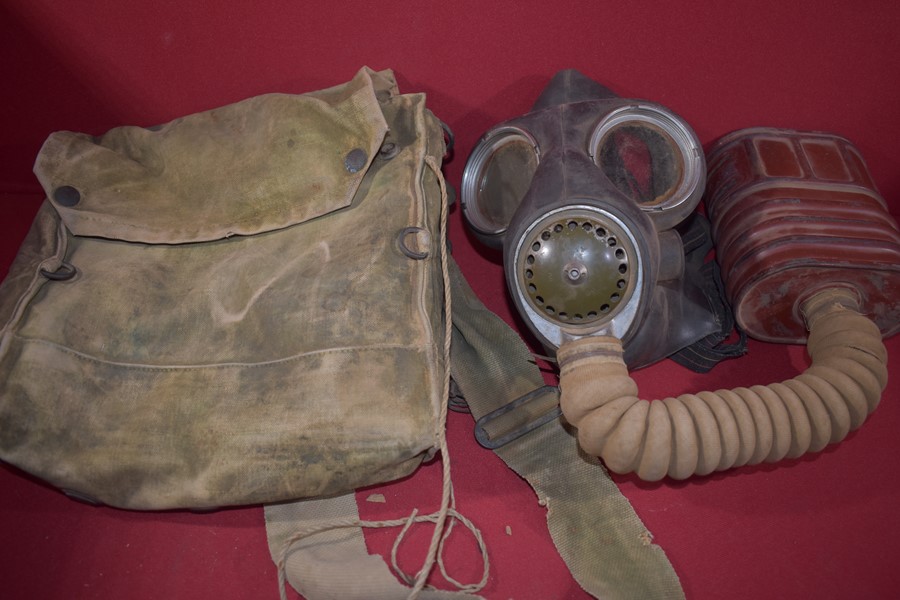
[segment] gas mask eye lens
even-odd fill
[[[699,202],[704,188],[705,166],[702,149],[694,133],[679,117],[657,105],[639,104],[622,107],[606,115],[596,126],[591,136],[588,147],[590,156],[613,186],[636,204],[654,220],[657,230],[664,230],[674,226],[693,212]]]
[[[498,238],[503,234],[529,188],[539,162],[537,143],[525,132],[513,127],[505,127],[492,132],[477,145],[464,170],[461,189],[461,196],[464,213],[470,225],[477,231],[488,236],[486,240],[498,246],[503,242]]]
[[[643,124],[622,124],[608,131],[600,141],[598,151],[599,165],[604,173],[619,190],[640,205],[654,205],[669,199],[677,188],[683,176],[683,161],[677,147],[671,137],[651,125]]]

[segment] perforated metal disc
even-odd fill
[[[615,223],[594,212],[578,211],[551,215],[533,227],[520,248],[517,275],[524,297],[534,310],[547,319],[567,327],[592,327],[612,318],[627,302],[634,290],[635,252],[628,235]]]

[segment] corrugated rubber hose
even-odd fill
[[[640,478],[652,482],[668,476],[678,480],[739,466],[797,457],[843,439],[851,431],[859,427],[878,404],[887,382],[887,355],[879,328],[859,310],[855,294],[844,288],[830,288],[814,295],[800,307],[809,331],[807,347],[812,363],[801,375],[781,383],[692,394],[656,401],[639,400],[637,387],[622,359],[622,343],[615,337],[590,337],[564,343],[556,354],[560,365],[560,405],[567,420],[578,429],[578,442],[587,453],[601,457],[609,469],[617,473],[636,472]]]

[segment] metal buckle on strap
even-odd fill
[[[536,389],[489,413],[477,420],[474,431],[476,439],[481,446],[493,450],[499,448],[556,419],[561,415],[561,410],[558,404],[558,386],[547,385]],[[554,405],[550,410],[539,414],[522,422],[523,417],[528,417],[528,411],[521,411],[519,415],[510,414],[524,406],[552,393],[554,397]],[[508,429],[496,422],[507,418],[511,423],[512,429]],[[489,428],[495,430],[492,438]],[[498,429],[502,435],[496,435]],[[497,426],[491,428],[492,423]]]

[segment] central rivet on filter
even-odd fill
[[[564,269],[566,276],[572,283],[577,283],[588,273],[586,268],[583,264],[577,263],[565,265]]]

